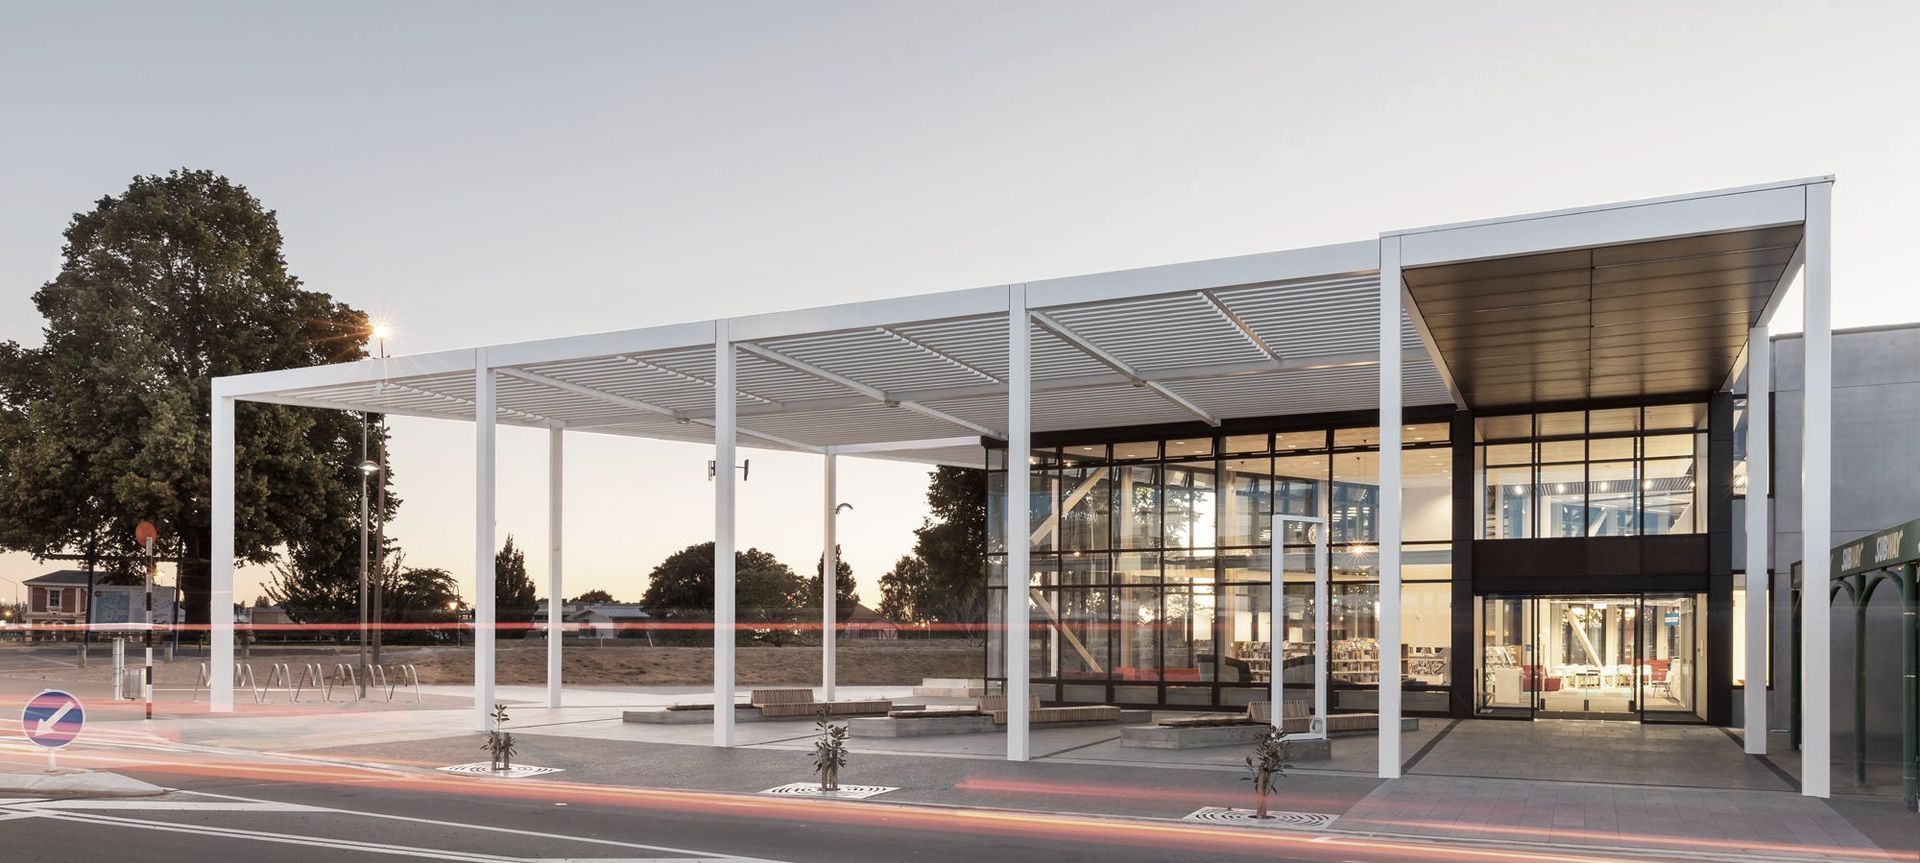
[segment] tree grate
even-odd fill
[[[1257,819],[1253,810],[1222,807],[1205,807],[1183,817],[1183,821],[1269,828],[1325,829],[1339,816],[1328,814],[1269,810],[1267,819]]]
[[[822,791],[817,782],[799,782],[768,789],[760,793],[781,796],[808,797],[823,799],[864,799],[896,790],[898,787],[841,784],[837,791]]]
[[[515,779],[527,778],[561,772],[563,768],[556,768],[521,765],[517,765],[504,770],[495,770],[489,762],[478,762],[437,768],[441,771],[459,775],[480,776]]]

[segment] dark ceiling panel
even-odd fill
[[[1410,269],[1402,275],[1440,354],[1470,406],[1483,409],[1598,398],[1704,395],[1725,381],[1745,341],[1748,330],[1791,259],[1803,231],[1799,225]]]

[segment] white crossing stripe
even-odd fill
[[[226,801],[202,802],[169,799],[61,799],[16,804],[22,809],[75,811],[90,810],[153,811],[254,811],[277,812],[306,812],[325,811],[315,807],[291,803]]]

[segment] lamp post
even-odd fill
[[[21,583],[12,579],[0,577],[0,581],[5,581],[15,586],[13,604],[5,609],[4,616],[7,622],[24,624],[24,620],[14,621],[15,610],[19,609],[20,613],[24,614],[25,608],[20,599]],[[27,638],[27,634],[23,631],[20,638],[24,642]]]
[[[374,513],[377,525],[373,553],[374,564],[373,607],[372,660],[375,665],[380,663],[383,638],[385,573],[384,565],[385,467],[386,466],[384,434],[375,444],[374,473],[382,478],[377,486]],[[371,332],[377,344],[377,358],[386,360],[385,342],[391,331],[385,323],[376,323]],[[377,392],[383,392],[383,382],[377,386]]]
[[[358,607],[359,613],[359,659],[356,673],[358,697],[364,699],[366,695],[366,678],[370,672],[369,657],[369,499],[368,480],[382,472],[382,463],[369,459],[369,447],[371,412],[362,411],[362,457],[359,467],[362,476],[360,533],[361,545]],[[385,324],[375,324],[368,334],[377,341],[379,356],[384,360],[384,341],[389,332]],[[381,502],[384,507],[384,480],[381,484]],[[384,537],[384,525],[382,525],[382,541]]]
[[[361,472],[361,513],[360,526],[361,542],[359,592],[359,663],[356,673],[358,695],[363,699],[366,694],[366,676],[368,669],[369,632],[368,595],[369,584],[368,569],[368,519],[369,515],[368,494],[368,481],[380,469],[377,464],[364,458],[367,441],[367,429],[363,413],[363,459],[358,466]]]

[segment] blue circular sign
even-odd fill
[[[84,710],[78,699],[70,693],[56,690],[46,690],[33,697],[24,707],[21,720],[23,731],[28,740],[42,747],[57,748],[71,743],[80,733],[84,720]]]

